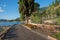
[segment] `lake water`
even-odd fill
[[[11,26],[15,24],[21,24],[21,22],[0,22],[0,26]]]

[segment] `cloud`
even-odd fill
[[[0,12],[4,12],[4,10],[0,9]]]
[[[6,7],[6,4],[0,4],[0,6],[5,7]]]
[[[6,4],[0,4],[0,13],[3,12],[4,12],[4,8],[6,7]]]
[[[3,7],[6,7],[6,4],[4,4]]]
[[[1,10],[1,6],[0,8]]]
[[[3,12],[5,11],[1,8],[3,7],[0,7],[0,13]]]

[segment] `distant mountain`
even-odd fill
[[[16,18],[15,21],[20,21],[20,18]]]
[[[40,11],[43,11],[46,10],[48,7],[43,7],[43,8],[40,8]],[[59,3],[60,3],[60,0],[59,0]],[[59,4],[60,5],[60,4]]]
[[[8,21],[5,19],[0,19],[0,22],[4,21]]]
[[[60,4],[60,0],[59,1],[59,6]]]
[[[39,11],[43,11],[47,9],[49,7],[44,7],[39,9],[41,10]]]
[[[8,20],[9,22],[20,21],[20,20],[19,16],[18,18],[10,20]]]

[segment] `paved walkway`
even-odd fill
[[[15,28],[13,26],[12,28],[6,35],[3,39],[4,40],[48,40],[44,38],[39,35],[37,35],[37,34],[32,32],[24,27],[20,25],[16,25]]]

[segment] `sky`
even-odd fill
[[[18,8],[18,0],[0,0],[0,19],[9,19],[7,20],[15,19],[19,17],[20,17],[19,11]],[[41,8],[44,7],[45,7],[52,3],[54,0],[35,0],[35,2],[39,3]]]

